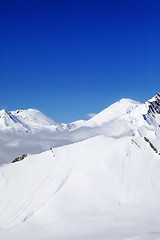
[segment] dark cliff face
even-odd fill
[[[157,113],[158,114],[160,114],[160,93],[157,93],[153,99],[154,100],[149,100],[148,103],[149,103],[149,107],[148,114],[152,114],[153,116]]]

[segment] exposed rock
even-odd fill
[[[13,163],[20,161],[22,161],[26,156],[27,158],[27,154],[24,154],[20,157],[15,158],[12,162]]]
[[[152,99],[148,101],[149,105],[149,109],[148,113],[155,114],[155,113],[160,114],[160,93],[157,93],[154,97],[153,99],[152,97]]]
[[[154,153],[158,153],[159,156],[160,154],[157,149],[151,142],[147,137],[144,137],[144,140],[149,143],[150,147],[156,152]]]

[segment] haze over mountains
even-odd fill
[[[145,240],[160,239],[160,131],[160,95],[159,93],[143,104],[129,99],[123,99],[115,103],[87,121],[82,120],[67,124],[57,122],[49,118],[37,110],[32,109],[7,112],[6,110],[0,110],[0,230],[0,238],[4,240],[15,239],[38,239],[51,240],[66,239],[125,240]],[[20,156],[25,153],[29,155],[22,161],[11,163],[15,157]]]

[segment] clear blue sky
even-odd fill
[[[36,108],[57,121],[66,122],[86,118],[88,113],[97,113],[116,101],[125,97],[134,99],[142,102],[153,96],[156,92],[160,91],[160,2],[153,0],[148,1],[134,0],[87,1],[79,0],[70,1],[70,0],[35,1],[25,0],[16,1],[2,0],[0,4],[0,100],[0,109],[5,108],[8,110],[13,110],[21,108]]]

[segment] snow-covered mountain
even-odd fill
[[[111,240],[160,240],[160,111],[160,95],[159,93],[143,104],[129,99],[123,99],[106,109],[87,121],[82,120],[68,124],[57,123],[36,110],[21,110],[9,112],[2,110],[0,116],[1,155],[4,156],[2,163],[11,161],[16,154],[30,153],[24,160],[14,163],[0,165],[0,239],[6,240],[13,239],[39,239],[47,240],[51,239],[58,240],[68,239]],[[37,151],[38,154],[31,155]],[[9,155],[10,159],[6,160]]]
[[[3,109],[0,112],[0,163],[10,162],[16,157],[24,153],[24,152],[29,153],[38,153],[51,147],[54,141],[55,136],[60,132],[63,132],[66,128],[66,124],[61,124],[53,120],[46,116],[38,110],[32,109],[24,110],[24,109],[13,111],[7,111]],[[58,138],[56,142],[58,145]]]
[[[69,124],[59,123],[49,118],[37,110],[32,109],[11,111],[1,110],[0,113],[0,163],[11,162],[16,157],[25,153],[35,154],[53,147],[57,147],[70,144],[96,136],[100,135],[104,135],[117,138],[127,136],[143,136],[155,138],[160,134],[159,126],[160,116],[159,112],[160,110],[160,95],[159,93],[151,99],[143,104],[129,99],[123,99],[107,108],[92,118],[87,121],[81,120]]]
[[[37,131],[41,129],[49,126],[53,128],[54,129],[62,129],[63,127],[62,125],[51,119],[39,111],[34,109],[30,109],[26,110],[22,109],[14,111],[9,111],[9,112],[3,109],[3,110],[0,111],[0,130],[2,130],[10,132],[15,132],[20,133],[20,132],[24,133],[25,132],[27,133],[31,131],[33,134],[34,132],[34,130]]]

